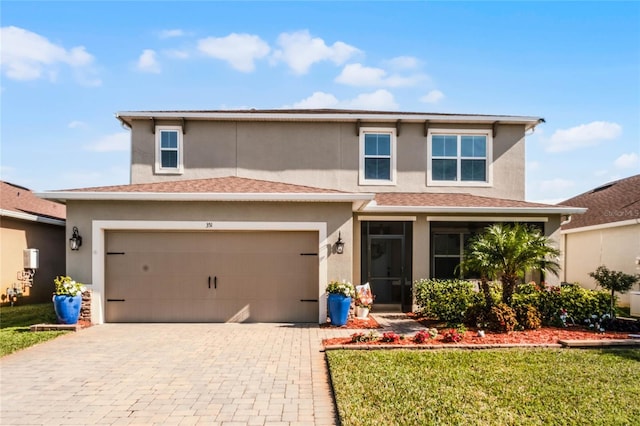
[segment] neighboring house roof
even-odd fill
[[[39,198],[27,188],[0,180],[0,215],[20,219],[34,221],[46,222],[59,225],[64,223],[66,216],[66,206],[62,204]]]
[[[562,226],[562,230],[566,230],[591,226],[610,224],[632,220],[638,222],[640,218],[640,174],[602,185],[596,188],[562,202],[558,205],[568,205],[588,208],[586,214],[573,217],[570,222]]]
[[[296,201],[319,202],[353,202],[355,210],[363,212],[401,212],[500,213],[561,214],[582,213],[584,209],[486,197],[464,194],[426,193],[353,193],[321,188],[236,177],[170,181],[151,183],[99,187],[40,193],[42,197],[64,201],[69,200],[120,200],[143,201]]]
[[[116,117],[129,127],[133,119],[169,119],[259,121],[313,121],[336,122],[364,121],[375,122],[407,122],[444,123],[485,123],[489,125],[500,124],[523,124],[528,130],[545,121],[542,117],[526,116],[434,113],[382,111],[326,109],[269,109],[261,110],[252,109],[248,110],[197,110],[175,111],[125,111],[117,112]]]

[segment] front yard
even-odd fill
[[[29,332],[29,326],[41,323],[57,323],[56,317],[52,303],[46,303],[44,304],[38,304],[18,306],[6,306],[0,307],[0,357],[16,351],[56,337],[67,332],[65,331],[55,331]]]
[[[340,418],[343,425],[395,424],[400,425],[431,424],[497,425],[506,424],[596,424],[619,425],[640,424],[640,406],[637,402],[640,394],[640,350],[619,350],[519,349],[481,351],[461,350],[424,351],[408,350],[327,350],[327,355]]]

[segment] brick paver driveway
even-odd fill
[[[114,424],[181,424],[247,424],[251,425],[282,424],[327,425],[335,423],[335,413],[323,353],[319,351],[321,338],[331,335],[344,335],[349,331],[321,329],[314,325],[272,324],[107,324],[89,328],[4,357],[0,359],[1,425],[20,424]]]

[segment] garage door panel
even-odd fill
[[[106,319],[111,322],[215,322],[238,321],[266,322],[281,321],[317,321],[318,302],[301,302],[301,300],[316,300],[318,296],[318,256],[301,256],[301,253],[318,253],[318,234],[314,232],[132,232],[109,231],[107,235],[107,252],[124,252],[124,255],[107,255],[105,277],[105,293],[108,299],[124,299],[126,302],[107,302]],[[217,278],[217,288],[213,278]]]

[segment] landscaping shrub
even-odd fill
[[[467,308],[464,318],[463,322],[466,326],[471,327],[476,327],[483,328],[485,323],[487,322],[488,310],[484,302],[477,302]]]
[[[413,341],[418,344],[421,344],[429,340],[434,338],[438,335],[438,331],[434,328],[430,328],[430,329],[421,330],[417,332],[413,338]]]
[[[513,309],[504,303],[500,303],[491,308],[488,314],[487,322],[489,330],[497,332],[508,332],[512,331],[516,328],[517,324],[516,314]]]
[[[596,291],[577,287],[568,286],[561,288],[559,295],[559,303],[560,307],[566,309],[568,314],[576,323],[580,323],[594,315],[601,316],[609,311],[610,305],[610,295],[603,291]]]
[[[519,326],[525,329],[529,329],[531,330],[540,328],[542,326],[542,322],[540,313],[537,308],[533,305],[529,304],[514,304],[513,308],[516,314],[516,318]]]
[[[443,342],[448,343],[456,343],[461,342],[463,338],[464,332],[462,332],[458,329],[454,328],[453,328],[446,330],[443,334]]]
[[[482,297],[474,291],[474,285],[468,281],[456,280],[449,280],[423,279],[415,282],[414,287],[416,302],[421,313],[426,316],[436,318],[449,323],[459,323],[463,321],[466,309]]]
[[[398,343],[402,338],[403,337],[393,332],[384,332],[380,340],[383,342],[392,343]]]
[[[547,289],[536,289],[531,285],[521,285],[518,292],[513,297],[513,307],[530,305],[538,309],[543,325],[561,325],[560,315],[562,310],[566,310],[567,316],[578,324],[595,314],[600,316],[609,311],[610,302],[608,293],[601,291],[596,291],[582,288],[577,285],[565,285],[561,287],[551,287]]]

